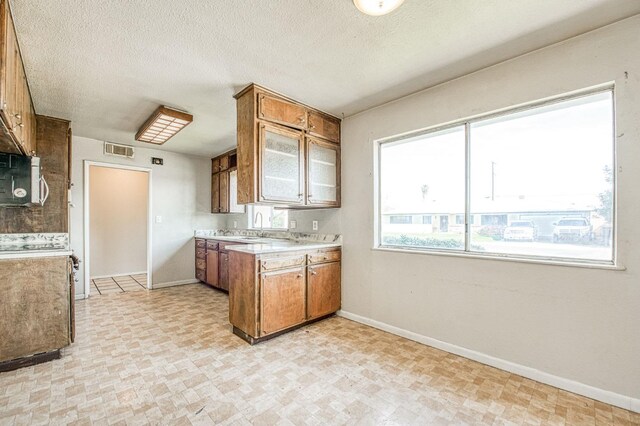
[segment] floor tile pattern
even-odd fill
[[[91,280],[91,287],[90,296],[96,296],[107,294],[128,292],[146,290],[147,284],[147,274],[136,274],[134,275],[126,275],[109,277],[95,278]]]
[[[333,317],[252,347],[231,333],[228,321],[228,296],[200,283],[151,291],[106,295],[77,302],[77,339],[60,360],[7,373],[0,373],[0,424],[125,424],[388,425],[405,424],[428,425],[464,424],[509,425],[542,425],[553,424],[598,425],[603,424],[626,425],[640,424],[640,415],[604,404],[514,375],[338,317]]]

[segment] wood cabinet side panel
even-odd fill
[[[68,257],[57,257],[8,260],[0,260],[0,332],[0,362],[61,348],[70,344],[70,303],[68,265]]]
[[[249,335],[254,337],[258,337],[258,300],[257,273],[257,262],[255,256],[231,251],[229,254],[229,319],[232,325]]]
[[[229,176],[230,178],[229,170],[219,173],[219,213],[228,213],[230,209]]]
[[[244,204],[255,203],[257,198],[256,184],[257,180],[257,143],[256,101],[255,92],[251,90],[244,93],[241,97],[237,99],[237,171],[238,175],[237,200],[239,204]]]

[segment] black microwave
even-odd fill
[[[5,153],[0,153],[0,206],[36,206],[44,204],[49,195],[49,188],[40,169],[40,157],[28,156]]]

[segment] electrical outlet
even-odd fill
[[[238,221],[236,220],[234,220],[233,223],[233,228],[236,229],[238,225]]]
[[[315,231],[319,230],[318,229],[318,222],[319,221],[316,220],[312,221],[312,229]]]
[[[290,223],[290,229],[296,229],[297,223],[295,220],[291,220]]]

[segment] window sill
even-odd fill
[[[469,253],[458,251],[444,251],[404,248],[388,246],[378,246],[371,249],[375,251],[381,251],[412,254],[441,256],[476,259],[493,260],[532,264],[593,269],[597,269],[619,271],[626,271],[627,268],[621,265],[605,263],[591,263],[567,260],[551,259],[539,258],[541,259],[514,257],[514,256],[495,254],[485,254]]]

